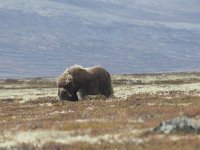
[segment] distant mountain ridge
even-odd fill
[[[107,68],[111,73],[158,72],[185,71],[200,71],[200,1],[196,0],[185,1],[181,0],[167,1],[169,0],[79,0],[81,1],[67,0],[7,0],[5,1],[1,0],[0,6],[0,78],[19,77],[56,76],[64,70],[68,66],[75,64],[80,64],[84,66],[101,65]]]

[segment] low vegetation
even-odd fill
[[[113,76],[113,81],[115,93],[114,97],[108,99],[104,99],[100,97],[92,98],[82,101],[77,102],[59,101],[56,95],[57,91],[55,81],[55,79],[44,79],[4,80],[0,81],[0,92],[5,94],[0,95],[0,149],[68,149],[72,150],[77,149],[144,149],[152,150],[159,149],[199,149],[200,145],[200,135],[193,133],[167,133],[154,132],[154,128],[158,126],[163,121],[171,119],[180,116],[186,116],[193,119],[200,124],[200,89],[196,88],[200,77],[198,73],[181,73],[179,74],[141,75],[129,75]],[[146,87],[153,88],[147,90]]]

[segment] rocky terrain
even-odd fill
[[[180,149],[199,149],[200,145],[200,73],[171,73],[167,74],[147,74],[113,75],[112,77],[115,95],[107,100],[101,96],[89,97],[85,100],[77,102],[59,101],[57,97],[56,78],[14,79],[0,80],[0,149],[71,149],[146,149],[150,150],[161,149],[169,149],[173,150]]]

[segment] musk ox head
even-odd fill
[[[66,100],[77,101],[78,99],[75,94],[74,91],[75,86],[74,84],[72,75],[70,75],[67,71],[67,69],[63,74],[63,75],[59,77],[57,82],[58,90],[58,96],[60,100]]]
[[[111,77],[109,73],[103,68],[102,67],[98,67],[82,68],[84,67],[78,65],[74,65],[68,69],[59,77],[57,82],[58,90],[58,96],[60,100],[78,101],[78,99],[77,92],[81,98],[82,98],[87,95],[96,95],[100,94],[106,96],[104,97],[108,97],[113,94],[113,90],[111,82]]]

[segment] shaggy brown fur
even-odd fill
[[[82,68],[84,67],[78,65],[74,65],[65,71],[58,79],[57,84],[59,89],[58,92],[59,99],[64,100],[78,101],[77,91],[81,97],[82,98],[87,95],[96,95],[100,94],[105,96],[106,97],[110,97],[113,93],[113,89],[111,81],[111,77],[109,73],[103,68],[98,66],[87,68]]]

